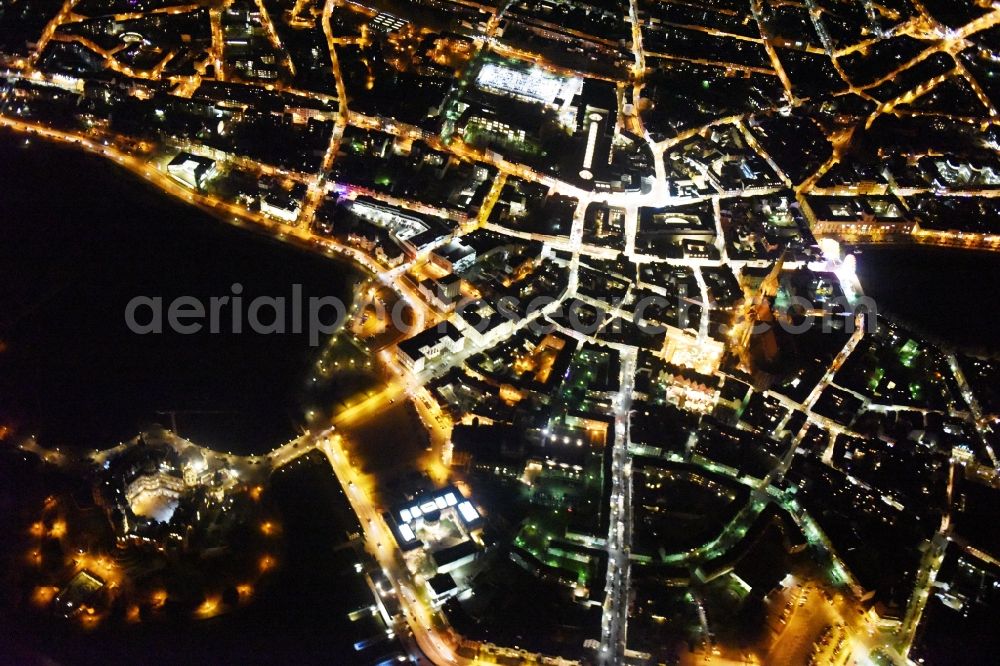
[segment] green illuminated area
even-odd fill
[[[558,571],[558,576],[573,581],[583,587],[596,574],[597,556],[589,549],[603,534],[600,526],[602,478],[601,455],[589,452],[581,469],[562,467],[559,463],[537,464],[532,462],[526,475],[529,482],[527,515],[514,539],[514,545],[530,554],[539,563]]]
[[[912,368],[914,364],[914,360],[919,356],[920,352],[918,344],[913,339],[909,339],[899,350],[898,354],[900,362],[904,367]]]
[[[744,536],[749,525],[761,505],[747,504],[748,494],[745,488],[721,475],[693,471],[685,465],[657,464],[636,467],[633,472],[633,498],[635,517],[635,533],[633,550],[637,556],[652,561],[676,563],[698,558],[710,559],[719,555]]]
[[[557,394],[557,398],[553,405],[553,413],[565,412],[584,409],[595,406],[600,400],[602,393],[610,393],[609,379],[614,372],[616,367],[609,352],[590,348],[583,348],[575,354],[570,364],[566,377]]]
[[[478,147],[497,147],[503,150],[527,156],[540,156],[544,154],[539,143],[527,135],[521,137],[515,128],[494,129],[490,128],[485,120],[478,118],[473,118],[466,126],[464,132],[464,139],[466,143]]]
[[[961,403],[960,392],[952,377],[945,356],[935,347],[914,337],[908,337],[891,324],[880,320],[878,330],[864,340],[836,374],[835,383],[839,386],[866,396],[873,404],[902,405],[931,409],[944,410]]]
[[[876,368],[873,373],[868,385],[871,391],[876,391],[885,376],[885,370],[882,368]]]
[[[561,578],[575,581],[580,587],[585,587],[590,579],[597,573],[595,567],[598,560],[593,553],[580,552],[579,544],[575,544],[564,538],[571,529],[571,522],[564,513],[554,510],[550,513],[544,512],[534,513],[525,523],[514,540],[514,545],[530,554],[537,562],[558,571]]]
[[[550,406],[548,425],[538,433],[547,460],[530,462],[523,477],[528,487],[528,511],[514,539],[514,546],[525,554],[528,566],[548,569],[550,574],[582,588],[600,575],[600,557],[594,547],[606,537],[607,527],[602,526],[602,494],[604,479],[603,454],[611,429],[608,423],[583,416],[600,400],[601,391],[595,389],[604,388],[608,371],[615,367],[608,352],[582,348],[575,353]]]

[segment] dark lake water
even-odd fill
[[[245,304],[256,296],[292,296],[292,284],[301,283],[304,297],[329,295],[349,299],[357,273],[351,267],[219,222],[201,211],[171,199],[102,160],[36,140],[25,148],[23,138],[0,132],[0,341],[0,417],[49,444],[104,448],[131,437],[152,421],[170,426],[173,412],[179,433],[205,446],[242,453],[265,451],[295,436],[301,419],[300,405],[309,363],[316,355],[306,335],[169,334],[138,336],[127,329],[124,314],[126,304],[135,296],[161,296],[166,305],[176,297],[192,295],[201,299],[230,295],[233,282],[242,284]]]
[[[51,445],[107,448],[155,421],[170,426],[172,410],[180,433],[202,445],[241,453],[264,452],[294,436],[302,420],[300,405],[319,396],[306,389],[316,352],[306,335],[208,334],[139,336],[128,330],[123,313],[127,302],[137,295],[160,296],[166,302],[187,294],[202,299],[231,294],[231,284],[242,283],[245,303],[257,296],[291,296],[293,284],[301,284],[303,296],[335,296],[348,300],[359,275],[354,268],[219,222],[198,210],[175,201],[100,160],[35,140],[26,148],[22,139],[0,132],[0,387],[0,420]],[[347,614],[374,602],[355,566],[358,560],[345,535],[359,526],[328,463],[320,457],[300,460],[274,475],[266,497],[283,527],[278,569],[259,586],[252,605],[206,622],[165,620],[137,625],[110,624],[88,634],[53,618],[21,613],[21,606],[0,607],[0,663],[110,663],[371,664],[400,647],[385,640],[357,652],[355,643],[371,637],[371,623],[350,621]],[[39,508],[15,484],[6,483],[0,501],[6,508],[4,529],[24,529],[22,522]],[[7,468],[8,477],[25,478],[38,472],[26,462],[22,476]]]
[[[896,246],[892,247],[865,247],[857,254],[857,272],[865,293],[875,299],[880,311],[891,315],[932,337],[968,349],[996,353],[1000,352],[1000,308],[997,303],[1000,286],[1000,253],[970,251],[961,249],[923,246]]]

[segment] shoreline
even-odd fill
[[[8,442],[19,442],[36,432],[48,448],[103,449],[130,438],[155,422],[171,428],[171,416],[157,411],[178,409],[179,432],[209,449],[263,455],[299,435],[310,396],[309,371],[324,346],[313,348],[300,344],[292,332],[244,341],[233,354],[224,353],[222,337],[207,334],[192,341],[155,335],[131,343],[121,325],[117,303],[143,291],[143,285],[152,279],[153,293],[191,293],[215,293],[246,273],[248,286],[262,295],[286,294],[288,281],[303,282],[311,293],[341,297],[349,310],[371,273],[348,254],[325,252],[291,234],[281,238],[256,224],[221,214],[217,208],[177,196],[131,170],[107,168],[89,151],[64,152],[68,146],[56,140],[39,143],[40,157],[29,157],[36,146],[24,147],[21,132],[0,130],[11,168],[29,174],[50,172],[67,162],[82,171],[69,189],[57,188],[50,208],[46,197],[12,197],[11,220],[25,244],[23,260],[9,264],[11,290],[5,292],[12,307],[3,361],[12,387],[20,383],[35,388],[15,400],[12,392]],[[208,244],[217,256],[235,238],[234,257],[225,256],[219,268],[208,262],[181,270],[179,279],[164,271],[194,248]],[[89,420],[103,424],[75,431],[79,416],[60,414],[59,400],[49,398],[51,387],[66,395],[90,393],[94,409],[76,411]],[[105,187],[126,207],[111,205],[107,225],[93,203],[100,195],[78,196]],[[129,386],[163,384],[159,399],[133,406]],[[73,329],[85,339],[51,359],[42,351]],[[282,256],[295,265],[290,274],[268,268],[257,277],[257,265],[268,256]],[[154,269],[142,270],[145,254],[173,238],[180,240],[179,248],[153,260]],[[231,392],[213,369],[202,368],[198,357],[223,368],[239,363]],[[267,394],[263,401],[240,393],[239,388],[260,375]],[[108,362],[115,363],[122,344],[127,345],[124,358],[133,362],[109,373],[117,379],[108,381],[101,368]],[[65,269],[80,252],[89,252],[95,259],[84,272]],[[148,352],[156,354],[145,373],[129,371]],[[31,268],[54,252],[54,270]],[[135,246],[136,250],[120,269],[115,258]],[[38,363],[51,367],[32,380],[31,367]],[[50,369],[61,358],[70,359],[63,372]],[[169,372],[175,361],[182,370],[172,377]],[[89,377],[98,381],[93,390],[85,388]],[[91,346],[102,361],[89,361]],[[66,245],[66,249],[47,250],[50,243]],[[179,198],[192,205],[172,208]],[[244,363],[258,355],[263,363]],[[115,404],[118,395],[125,394],[125,403]],[[212,409],[217,415],[193,413]],[[54,305],[45,292],[57,295]]]

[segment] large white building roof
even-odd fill
[[[582,80],[574,77],[570,78],[560,76],[533,66],[522,69],[514,68],[491,62],[485,64],[480,70],[476,79],[476,85],[487,90],[514,95],[530,101],[535,101],[551,105],[556,99],[569,100],[582,89]]]

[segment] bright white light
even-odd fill
[[[597,134],[600,127],[601,116],[596,113],[592,113],[589,117],[588,137],[586,147],[583,163],[583,169],[587,170],[591,169],[596,145]]]
[[[840,245],[835,239],[829,238],[820,238],[817,242],[824,256],[828,261],[835,262],[839,260],[841,256]]]
[[[838,276],[843,275],[846,277],[856,278],[856,259],[853,254],[849,254],[844,257],[842,264],[838,270]]]
[[[415,535],[412,529],[407,524],[399,525],[399,530],[405,541],[412,541],[415,539]]]
[[[465,501],[458,505],[458,509],[463,518],[467,522],[471,522],[479,518],[479,514],[469,501]]]
[[[480,71],[475,82],[479,87],[513,94],[547,103],[552,103],[559,93],[563,82],[556,76],[538,68],[533,67],[528,71],[513,69],[494,63],[487,63]]]

